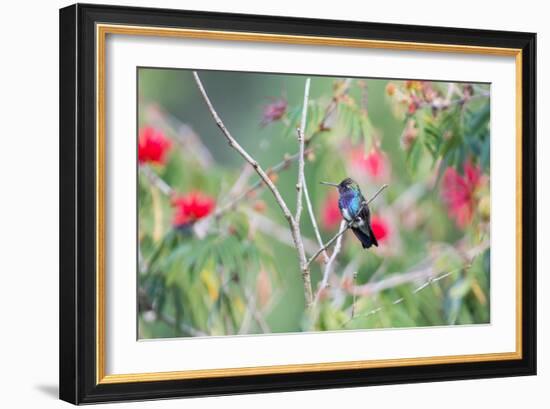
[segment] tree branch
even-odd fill
[[[173,134],[180,147],[187,152],[191,152],[203,168],[208,168],[214,164],[214,160],[211,153],[202,141],[201,137],[193,130],[193,128],[165,110],[164,107],[157,104],[149,104],[144,111],[150,121],[162,127],[167,127],[169,131]]]
[[[252,225],[259,231],[283,244],[293,247],[295,246],[291,233],[287,228],[280,224],[273,221],[269,218],[251,209],[246,209],[245,213],[250,220]],[[304,248],[307,254],[312,255],[317,249],[317,243],[311,239],[306,237],[301,237],[304,244]]]
[[[298,167],[298,180],[296,185],[297,193],[297,200],[295,220],[299,226],[300,223],[302,208],[303,192],[303,188],[305,177],[304,172],[305,174],[305,138],[304,136],[307,118],[307,112],[309,96],[310,84],[311,80],[307,77],[305,84],[304,96],[303,103],[300,127],[297,132],[299,146]]]
[[[226,127],[214,108],[197,72],[193,70],[193,75],[198,88],[215,122],[227,140],[230,146],[234,149],[253,167],[260,177],[270,190],[288,222],[294,242],[298,252],[303,279],[305,300],[307,309],[311,306],[313,297],[312,293],[309,269],[300,232],[299,226],[277,188],[260,165],[235,139]],[[302,156],[303,161],[303,151],[301,151]]]
[[[341,250],[342,245],[343,233],[338,236],[334,250],[332,254],[328,260],[325,266],[323,277],[318,290],[316,294],[314,303],[315,305],[318,301],[322,292],[328,285],[329,278],[331,273],[334,262],[337,256]],[[341,220],[339,232],[347,231],[347,224],[345,220]]]
[[[318,243],[320,247],[323,247],[323,243],[321,235],[315,217],[311,201],[309,194],[307,184],[307,182],[304,178],[303,190],[304,196],[306,200],[306,204],[310,218],[311,223]],[[329,262],[329,257],[325,248],[322,252],[325,264]]]
[[[238,177],[228,192],[227,195],[230,199],[239,196],[240,194],[247,186],[249,178],[254,174],[254,170],[249,166],[245,164],[240,172]]]
[[[310,270],[302,239],[300,223],[302,210],[303,188],[305,181],[305,138],[304,133],[306,128],[307,112],[311,79],[307,78],[305,83],[301,122],[298,132],[299,153],[298,162],[298,179],[296,187],[297,191],[297,201],[295,218],[293,222],[294,226],[293,230],[296,235],[296,246],[299,254],[300,264],[304,286],[304,292],[306,309],[310,309],[313,302],[313,295]]]
[[[214,108],[197,72],[193,71],[194,78],[201,94],[216,124],[226,138],[229,145],[241,155],[255,170],[263,181],[272,192],[278,204],[281,208],[285,216],[289,222],[293,223],[294,219],[279,191],[266,173],[256,160],[239,144],[230,133]]]
[[[207,229],[212,218],[219,218],[235,207],[238,202],[245,199],[251,193],[265,185],[261,179],[259,179],[240,194],[224,205],[219,207],[210,215],[194,223],[194,231],[200,238]],[[257,222],[259,228],[263,233],[273,237],[282,243],[292,246],[295,246],[291,233],[285,228],[265,217],[253,211],[247,211],[248,216]],[[153,186],[157,187],[162,193],[169,197],[173,194],[174,189],[170,186],[147,165],[143,165],[139,168],[145,175]],[[287,156],[280,162],[272,167],[267,171],[269,175],[276,174],[283,170],[288,168],[290,164],[298,159],[298,153],[291,156]],[[307,238],[302,238],[304,245],[305,251],[310,255],[316,251],[315,242]],[[305,150],[306,154],[313,150],[310,148]]]
[[[351,78],[347,78],[343,81],[342,85],[333,96],[329,104],[326,109],[323,117],[319,124],[317,129],[306,142],[306,146],[310,143],[315,136],[324,131],[328,130],[332,127],[328,122],[333,118],[333,114],[336,109],[341,98],[347,94],[353,80]]]
[[[446,272],[434,277],[430,277],[426,282],[419,286],[414,289],[411,293],[415,294],[421,291],[430,286],[436,282],[441,280],[459,271],[466,267],[462,267]],[[355,301],[352,307],[352,314],[350,319],[342,324],[342,327],[345,327],[348,323],[357,318],[365,318],[370,316],[376,314],[384,309],[384,307],[380,306],[365,313],[357,315],[354,314]],[[391,304],[391,306],[401,304],[405,299],[403,296],[394,300]],[[355,291],[353,294],[354,300],[356,296]]]
[[[224,205],[216,209],[212,216],[218,218],[235,207],[237,203],[245,199],[253,192],[265,185],[262,179],[259,179],[239,194],[229,201]],[[299,153],[294,153],[296,154],[290,156],[286,156],[282,161],[272,167],[267,169],[266,171],[269,177],[280,172],[288,168],[292,162],[296,161],[299,157]],[[306,154],[312,151],[311,147],[305,151],[305,155]]]
[[[243,291],[245,297],[247,301],[247,308],[245,316],[242,321],[238,334],[248,334],[250,329],[251,319],[254,318],[254,319],[263,333],[266,334],[270,333],[271,331],[261,312],[257,308],[256,297],[252,295],[248,289],[244,288]]]
[[[161,178],[147,165],[141,165],[139,169],[145,174],[151,184],[158,188],[165,195],[171,197],[174,192],[173,188],[170,186]]]
[[[437,282],[451,275],[468,268],[471,266],[475,258],[485,251],[490,245],[488,240],[469,250],[464,254],[466,261],[463,266],[447,271],[437,272],[431,267],[402,274],[397,273],[385,279],[375,283],[368,283],[359,287],[353,286],[351,292],[354,299],[358,295],[372,295],[387,289],[396,287],[403,284],[421,280],[426,280],[422,284],[414,288],[410,293],[414,295]],[[382,305],[365,313],[358,315],[352,314],[351,318],[342,324],[342,327],[346,327],[348,323],[357,318],[365,318],[376,314],[384,309]],[[405,301],[405,297],[400,297],[391,302],[390,306],[397,305]]]
[[[237,207],[238,203],[246,199],[255,191],[260,189],[265,186],[263,179],[259,179],[241,192],[237,194],[223,205],[217,206],[213,213],[195,223],[194,230],[198,237],[202,237],[208,229],[212,219],[219,219],[228,212],[235,209]],[[294,155],[285,155],[284,159],[280,162],[266,170],[267,174],[271,178],[280,172],[289,168],[292,162],[296,161],[299,157],[299,153],[295,153]],[[312,147],[305,150],[306,154],[313,151]],[[246,169],[250,169],[248,166]]]
[[[328,242],[315,252],[313,256],[308,260],[308,264],[310,264],[324,251],[325,251],[339,238],[350,228],[351,224],[355,219],[350,222],[346,224],[344,229],[339,231],[336,235],[331,238]]]
[[[403,273],[395,273],[382,280],[375,282],[357,286],[353,290],[354,295],[369,296],[408,283],[423,280],[433,281],[434,276],[435,277],[442,272],[436,272],[432,265],[428,267]],[[465,255],[468,264],[470,264],[475,258],[489,247],[489,242],[484,242],[479,245],[467,251]]]
[[[386,184],[384,184],[378,189],[372,197],[368,199],[366,204],[367,206],[376,199],[379,194],[385,189],[389,186]]]

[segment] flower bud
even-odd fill
[[[391,97],[392,96],[394,95],[396,91],[396,85],[390,82],[386,86],[386,94]]]
[[[479,202],[478,209],[480,216],[483,221],[488,222],[490,219],[491,207],[490,202],[490,198],[487,194],[486,196],[482,197],[480,201]]]
[[[253,206],[254,210],[260,213],[261,213],[265,212],[266,208],[267,207],[265,202],[262,200],[258,200],[254,202]]]
[[[404,131],[403,132],[401,140],[402,147],[406,150],[408,150],[417,137],[419,132],[417,128],[416,127],[416,123],[414,119],[410,119],[407,123],[407,125]]]

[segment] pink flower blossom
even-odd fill
[[[382,181],[387,179],[391,169],[391,165],[385,153],[381,150],[377,148],[373,148],[367,155],[361,146],[352,150],[351,155],[351,163],[358,171],[367,173],[369,177],[376,181]]]
[[[285,98],[272,98],[272,102],[264,106],[262,116],[261,126],[265,126],[271,123],[281,119],[285,114],[287,109],[288,103]]]
[[[479,187],[482,182],[483,177],[480,168],[471,164],[468,160],[464,165],[464,175],[460,175],[454,168],[448,167],[443,175],[442,186],[442,197],[448,208],[448,213],[455,221],[458,227],[463,228],[472,220],[476,205],[475,190]]]

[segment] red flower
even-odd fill
[[[264,106],[262,116],[261,126],[265,126],[272,122],[274,122],[282,118],[285,114],[287,109],[288,103],[285,98],[272,98],[272,102]]]
[[[390,229],[387,222],[382,218],[375,216],[371,216],[371,227],[375,237],[376,237],[377,241],[381,243],[386,240],[389,236]]]
[[[351,151],[351,161],[352,165],[361,171],[365,172],[373,179],[377,181],[384,180],[387,178],[390,170],[390,163],[385,153],[379,149],[374,148],[366,155],[362,147],[359,147]]]
[[[138,148],[138,160],[140,164],[148,162],[159,164],[164,164],[166,153],[170,147],[171,143],[160,130],[150,127],[145,127],[140,129],[139,133]]]
[[[173,225],[176,227],[182,227],[197,220],[205,217],[211,213],[215,206],[215,201],[211,197],[207,196],[200,192],[192,192],[186,195],[172,198],[172,205],[175,209],[173,220]]]
[[[467,161],[464,165],[464,175],[460,175],[454,168],[448,167],[444,174],[442,182],[442,197],[447,205],[449,216],[455,219],[457,226],[463,228],[471,221],[476,207],[476,201],[474,193],[477,187],[481,184],[482,180],[481,170]]]
[[[321,219],[323,227],[327,230],[331,230],[338,226],[342,219],[338,204],[338,192],[334,191],[329,193],[324,202],[322,206],[321,213]]]

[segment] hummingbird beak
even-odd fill
[[[320,183],[324,185],[332,186],[337,187],[339,187],[339,185],[335,183],[330,182],[326,182],[322,181]]]

